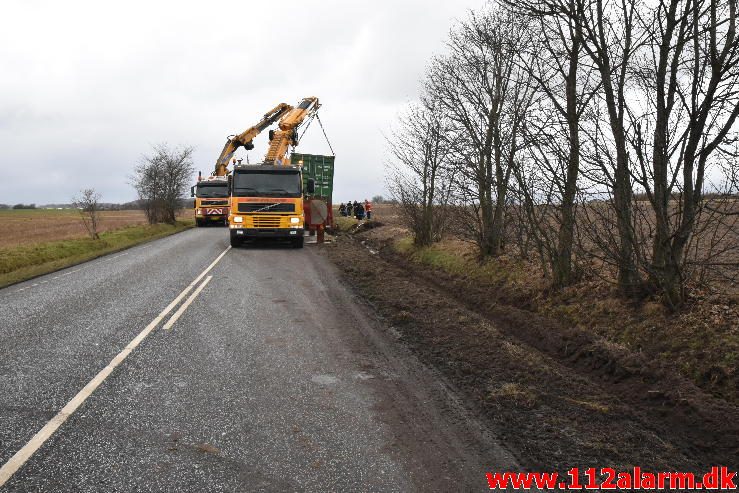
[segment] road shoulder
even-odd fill
[[[136,246],[182,232],[193,227],[190,222],[186,221],[171,225],[161,224],[146,226],[133,226],[102,233],[99,240],[84,238],[48,242],[0,249],[0,288],[9,286],[83,263],[107,255],[120,252]]]
[[[338,310],[342,311],[354,323],[342,333],[346,344],[352,348],[360,367],[370,373],[380,373],[385,377],[371,380],[377,401],[375,411],[382,421],[392,429],[395,439],[388,451],[407,467],[410,478],[419,489],[428,487],[430,480],[435,479],[434,488],[440,491],[452,491],[466,488],[477,489],[485,485],[485,472],[493,470],[519,470],[521,465],[513,453],[503,445],[494,427],[466,404],[456,387],[438,367],[426,364],[415,350],[403,342],[403,334],[379,316],[375,306],[344,282],[336,283],[334,279],[347,279],[337,264],[325,260],[325,247],[319,247],[312,254],[316,260],[314,264],[319,275],[328,279],[329,295]],[[428,477],[429,471],[434,471],[434,478]]]

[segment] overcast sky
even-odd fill
[[[228,134],[241,133],[278,102],[297,103],[303,96],[318,96],[323,105],[319,113],[336,153],[335,200],[359,199],[385,193],[383,166],[387,153],[383,136],[403,105],[417,96],[426,63],[433,54],[441,52],[447,34],[455,19],[465,18],[468,9],[482,6],[483,0],[431,1],[427,0],[231,2],[211,1],[197,3],[146,1],[108,2],[4,0],[0,22],[0,203],[33,202],[39,204],[66,202],[81,188],[93,187],[102,193],[104,202],[123,202],[137,198],[127,180],[139,158],[158,142],[195,146],[195,167],[209,174]],[[315,121],[298,148],[300,152],[322,154],[330,152]],[[255,140],[256,148],[248,153],[251,162],[258,162],[267,150],[266,132]]]

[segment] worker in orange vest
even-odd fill
[[[372,204],[366,199],[365,198],[364,204],[364,208],[367,220],[371,220],[372,210]]]

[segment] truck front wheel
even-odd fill
[[[230,238],[230,243],[231,247],[239,247],[241,244],[241,240],[238,238],[232,235]]]
[[[305,238],[301,237],[293,240],[293,246],[296,248],[303,248],[304,244],[304,239]]]

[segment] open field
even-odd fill
[[[19,246],[51,241],[84,238],[87,234],[81,221],[77,210],[56,210],[36,209],[34,210],[0,210],[0,222],[3,234],[0,238],[0,248]],[[100,231],[103,232],[121,228],[126,226],[146,224],[146,219],[143,211],[134,210],[126,211],[104,211],[100,213]]]
[[[0,287],[14,283],[76,264],[144,242],[178,232],[193,226],[194,222],[189,216],[189,210],[181,213],[181,220],[174,226],[164,224],[148,225],[143,211],[106,211],[101,213],[100,241],[89,238],[75,210],[14,210],[0,212],[3,234],[0,238]]]

